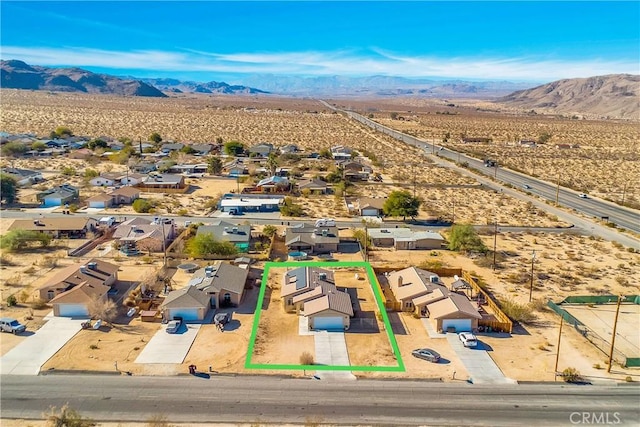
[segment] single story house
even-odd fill
[[[136,249],[141,251],[158,252],[162,252],[170,243],[174,239],[176,231],[174,220],[165,220],[157,222],[150,222],[149,219],[142,217],[136,217],[123,222],[116,227],[113,237],[125,251]]]
[[[56,316],[86,316],[88,312],[88,302],[86,296],[102,298],[117,280],[117,274],[119,266],[94,258],[85,263],[78,263],[67,267],[57,273],[38,288],[38,297],[46,301],[54,301],[60,304]],[[66,294],[82,284],[83,288],[79,291],[72,292],[73,297],[56,299],[58,297]]]
[[[344,161],[338,162],[338,166],[342,169],[343,178],[350,181],[368,181],[373,171],[371,167],[355,161],[348,161]]]
[[[92,305],[96,301],[100,301],[104,302],[107,298],[108,293],[111,288],[108,286],[100,284],[92,284],[84,282],[56,296],[48,302],[53,306],[54,316],[65,317],[89,317]]]
[[[329,192],[329,188],[327,182],[317,179],[307,179],[301,180],[296,182],[296,187],[298,191],[307,190],[311,191],[311,193],[316,194],[326,194]]]
[[[306,317],[309,329],[318,330],[347,330],[350,325],[350,318],[354,315],[351,297],[347,292],[338,290],[335,283],[333,271],[314,267],[300,267],[288,271],[283,278],[281,293],[285,311],[298,313]]]
[[[476,308],[466,296],[449,290],[442,282],[438,275],[428,271],[414,267],[410,267],[405,269],[388,273],[387,278],[388,284],[399,306],[400,311],[414,312],[418,315],[428,317],[433,320],[437,331],[445,331],[452,329],[457,332],[477,330],[478,322],[482,317]]]
[[[408,228],[370,228],[368,232],[372,242],[373,246],[382,247],[393,247],[398,250],[425,249],[440,249],[445,240],[439,233],[427,231],[413,231]]]
[[[251,147],[248,149],[249,155],[254,155],[260,157],[268,157],[271,153],[275,152],[275,149],[273,144],[269,143],[261,143]]]
[[[43,207],[48,207],[61,206],[72,203],[78,200],[79,196],[79,190],[78,188],[68,184],[64,184],[41,192],[36,194],[36,199],[41,203]]]
[[[74,159],[85,160],[93,156],[94,152],[91,150],[87,148],[80,148],[70,152],[67,156],[70,159]]]
[[[124,173],[118,172],[116,173],[103,173],[98,177],[92,178],[89,182],[91,185],[96,186],[106,187],[124,185],[135,185],[141,183],[145,175],[137,173]]]
[[[247,279],[249,273],[248,269],[232,265],[228,263],[220,262],[216,264],[207,266],[196,271],[189,282],[189,287],[195,287],[208,296],[210,307],[213,308],[235,306],[239,306],[242,300]]]
[[[336,161],[340,161],[352,159],[351,158],[353,150],[345,146],[339,145],[338,146],[334,146],[330,148],[330,151],[332,155],[332,158]]]
[[[192,144],[191,147],[194,150],[200,155],[204,156],[208,155],[213,151],[217,151],[217,147],[216,145],[214,149],[214,145],[204,143],[206,144]]]
[[[194,286],[187,286],[183,288],[176,290],[170,292],[160,306],[165,320],[171,320],[177,317],[181,317],[185,321],[200,321],[204,320],[208,313],[209,309],[209,296],[205,293],[199,290]]]
[[[125,186],[103,194],[99,194],[88,199],[87,198],[88,207],[93,208],[108,208],[113,206],[133,204],[131,203],[140,197],[140,189],[130,186]]]
[[[299,152],[300,150],[298,146],[294,144],[289,144],[280,148],[280,152],[283,154],[291,154]]]
[[[9,231],[18,230],[23,230],[36,231],[47,234],[55,238],[60,238],[64,237],[71,238],[85,238],[89,232],[94,232],[98,224],[96,219],[87,217],[66,216],[62,217],[48,217],[36,219],[15,219],[8,229]]]
[[[337,252],[339,243],[338,228],[334,226],[315,227],[304,223],[287,228],[285,236],[285,245],[289,251],[301,251],[310,254],[319,254]]]
[[[169,153],[173,151],[179,151],[183,149],[185,145],[181,143],[166,143],[161,146],[160,150],[164,153]]]
[[[225,241],[233,243],[240,252],[248,252],[250,244],[251,232],[251,225],[237,225],[220,220],[209,225],[203,225],[198,228],[196,235],[211,234],[217,241]]]
[[[241,194],[228,193],[223,195],[218,204],[218,209],[224,212],[230,212],[238,215],[247,212],[278,212],[280,207],[284,202],[284,195],[278,195]]]
[[[384,215],[383,208],[385,201],[386,203],[387,198],[360,197],[356,199],[351,203],[347,202],[347,207],[349,212],[353,214],[361,216],[380,217]]]
[[[186,176],[197,174],[203,174],[207,173],[208,165],[204,163],[198,164],[186,164],[174,165],[169,168],[169,172],[174,173],[182,174]]]
[[[41,172],[26,169],[10,168],[1,168],[0,172],[9,176],[16,180],[17,186],[26,186],[44,181],[43,176]]]
[[[155,173],[151,173],[135,186],[146,192],[162,192],[166,190],[177,190],[186,191],[189,187],[185,182],[184,176],[179,175]]]
[[[260,180],[255,186],[256,190],[263,193],[270,193],[285,192],[289,190],[290,184],[288,178],[276,175]]]

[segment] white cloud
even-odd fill
[[[446,77],[476,79],[551,80],[563,78],[584,77],[615,73],[640,73],[638,62],[629,60],[609,61],[599,59],[567,60],[533,57],[505,58],[407,56],[375,49],[364,52],[349,50],[329,52],[291,52],[221,53],[186,50],[170,52],[164,51],[113,51],[76,47],[54,48],[41,48],[2,46],[0,50],[3,59],[19,59],[31,64],[53,66],[99,67],[117,70],[149,70],[181,72],[242,73],[264,73],[307,76],[327,75],[363,76],[377,74],[410,77]]]

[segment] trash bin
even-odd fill
[[[190,365],[189,366],[189,372],[191,375],[195,375],[196,371],[196,365],[192,365],[194,364]]]

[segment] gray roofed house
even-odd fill
[[[135,186],[146,191],[160,191],[168,189],[179,190],[187,190],[189,186],[185,184],[184,176],[179,175],[155,173],[151,173],[139,183]]]
[[[173,151],[178,151],[182,149],[185,145],[181,143],[166,143],[161,146],[161,151],[165,152],[166,153]]]
[[[440,249],[445,240],[439,233],[427,231],[413,231],[408,228],[371,228],[368,232],[374,246],[383,247],[394,247],[398,250],[425,249]]]
[[[242,300],[249,270],[223,262],[215,263],[195,271],[188,285],[195,287],[207,295],[211,308],[231,306],[239,306]]]
[[[302,223],[295,226],[287,228],[285,238],[285,244],[290,251],[303,251],[309,254],[320,254],[324,253],[337,252],[340,239],[338,233],[338,228],[334,226],[315,227],[307,224]]]
[[[79,195],[79,190],[78,188],[68,184],[65,184],[40,192],[36,194],[36,199],[45,207],[61,206],[65,204],[70,203],[78,199]]]
[[[268,157],[271,153],[275,151],[274,145],[270,143],[260,143],[258,144],[253,146],[248,149],[248,152],[251,154],[255,153],[257,155],[261,157]]]
[[[347,330],[350,325],[350,319],[354,314],[350,293],[338,290],[335,282],[334,271],[313,267],[300,267],[289,271],[284,275],[281,290],[281,294],[285,311],[298,313],[306,317],[309,329]]]
[[[326,194],[328,191],[328,186],[327,182],[317,179],[307,179],[303,180],[296,181],[296,186],[300,192],[301,191],[307,189],[313,193],[320,194]]]
[[[251,225],[237,225],[220,220],[209,225],[203,225],[198,228],[196,235],[208,234],[212,234],[215,239],[219,241],[227,241],[233,243],[240,252],[246,252],[249,250],[251,234]]]
[[[207,155],[213,151],[214,147],[212,144],[193,144],[192,143],[191,148],[202,155]]]
[[[181,317],[186,321],[202,321],[206,316],[209,309],[209,296],[205,293],[192,286],[187,286],[181,289],[171,291],[160,306],[163,311],[163,316],[165,320],[171,320],[177,317]]]
[[[122,250],[126,251],[134,249],[153,252],[159,252],[166,248],[175,235],[175,224],[173,221],[160,223],[152,222],[147,218],[141,217],[136,217],[119,224],[112,237],[121,245]]]
[[[28,185],[40,182],[44,180],[43,176],[41,172],[26,169],[12,168],[1,168],[0,172],[9,176],[15,179],[18,186]]]

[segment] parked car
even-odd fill
[[[182,321],[178,320],[173,320],[169,321],[166,328],[166,332],[172,334],[173,334],[177,333],[180,328]]]
[[[11,318],[0,318],[0,329],[4,332],[8,332],[16,334],[24,332],[26,330],[26,326],[21,323],[15,319]]]
[[[417,358],[418,358],[434,363],[438,363],[440,359],[440,355],[435,351],[431,349],[425,348],[421,348],[423,349],[416,349],[412,351],[412,355]]]
[[[467,332],[461,332],[463,333],[459,333],[459,338],[462,342],[465,347],[476,347],[477,345],[477,339],[475,335],[471,333]]]

